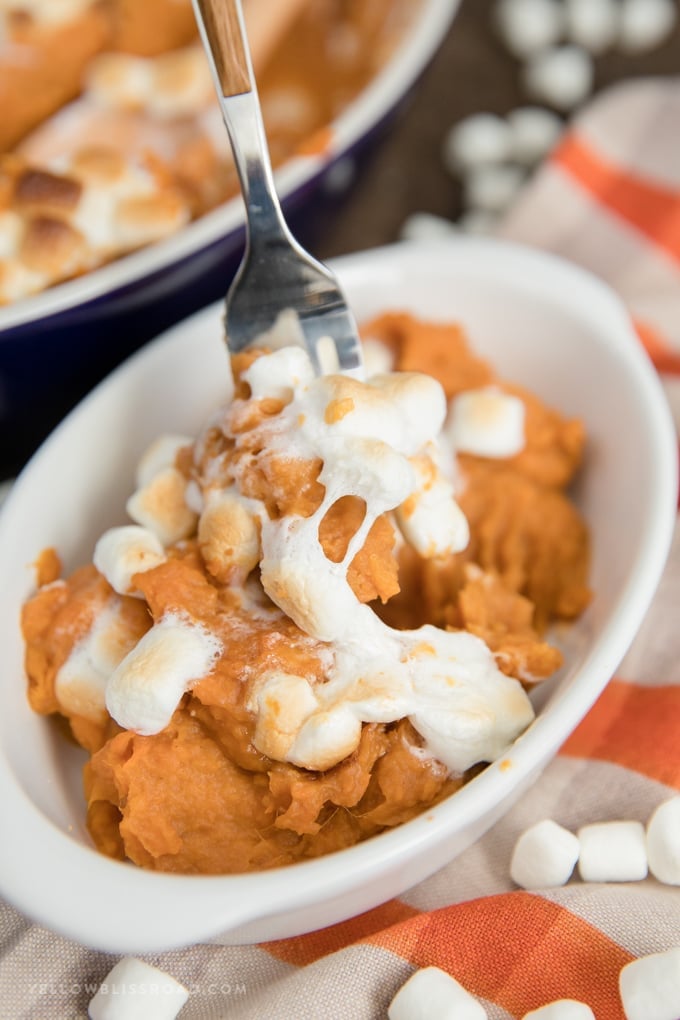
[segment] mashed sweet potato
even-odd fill
[[[235,518],[227,518],[223,532],[194,521],[183,538],[169,542],[157,563],[134,574],[131,594],[120,594],[94,566],[85,566],[65,580],[58,579],[54,553],[40,557],[39,588],[23,609],[29,701],[36,712],[65,716],[75,740],[90,754],[83,773],[88,825],[94,843],[104,853],[156,871],[215,874],[268,868],[336,851],[408,820],[456,790],[483,762],[456,772],[428,751],[424,738],[409,718],[364,722],[354,750],[328,769],[312,769],[263,753],[254,698],[263,675],[303,678],[316,690],[328,682],[328,644],[306,632],[268,599],[252,561],[230,557],[229,537]],[[425,624],[475,635],[490,649],[499,670],[529,687],[559,669],[561,656],[545,637],[551,622],[575,619],[589,602],[587,528],[564,491],[580,465],[585,439],[580,422],[566,420],[536,397],[495,378],[492,368],[470,352],[460,327],[422,322],[406,315],[392,313],[365,325],[363,334],[386,345],[398,370],[423,372],[440,379],[448,397],[489,384],[520,399],[525,408],[523,448],[514,455],[496,458],[459,452],[455,496],[469,523],[470,540],[461,552],[423,556],[400,538],[390,513],[380,513],[348,564],[347,580],[358,602],[371,606],[390,627],[410,631]],[[323,461],[272,454],[261,448],[262,424],[279,416],[287,398],[252,401],[244,377],[254,355],[235,361],[236,396],[229,434],[215,422],[194,446],[181,448],[172,467],[183,484],[210,476],[211,487],[227,488],[238,473],[244,499],[262,503],[269,520],[310,519],[324,502]],[[159,621],[182,617],[218,638],[221,652],[207,673],[188,686],[166,726],[153,734],[122,727],[109,715],[102,695],[107,675]],[[366,505],[353,495],[334,502],[319,524],[318,539],[328,560],[340,564],[365,516]],[[98,632],[95,622],[106,617],[106,628]]]

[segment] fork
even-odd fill
[[[246,212],[246,245],[243,259],[225,298],[225,328],[228,348],[233,354],[244,349],[270,330],[283,329],[292,309],[300,324],[296,332],[306,348],[316,374],[335,371],[363,379],[362,353],[356,323],[333,273],[313,257],[295,240],[284,218],[276,192],[240,0],[193,0],[195,15],[211,69],[240,180]]]

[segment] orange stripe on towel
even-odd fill
[[[676,259],[680,259],[680,192],[642,178],[609,162],[591,149],[572,133],[557,147],[552,160],[570,174],[605,207],[635,227]]]
[[[399,956],[416,967],[437,966],[451,974],[472,993],[495,1003],[516,1016],[554,999],[573,998],[590,1004],[599,1020],[624,1020],[618,993],[618,975],[622,968],[633,956],[593,926],[561,906],[534,894],[519,891],[478,899],[429,912],[419,912],[396,900],[361,916],[323,930],[261,946],[275,957],[301,967],[355,944],[369,944]]]
[[[680,352],[673,350],[669,343],[656,331],[647,324],[635,319],[634,325],[640,339],[655,367],[660,373],[680,375]]]
[[[370,937],[365,941],[401,956],[417,967],[435,965],[451,974],[469,991],[497,1004],[515,1016],[558,998],[573,998],[588,1003],[599,1020],[624,1020],[618,992],[618,976],[622,967],[632,959],[631,955],[596,928],[559,905],[530,893],[514,892],[474,900],[421,915]]]
[[[304,966],[355,943],[369,939],[373,934],[391,926],[419,915],[419,911],[398,900],[392,900],[379,907],[347,920],[310,934],[267,943],[261,947],[279,959],[289,963]]]
[[[613,679],[583,721],[561,748],[561,754],[581,758],[590,758],[614,763],[635,771],[664,784],[680,789],[680,686],[646,687]]]

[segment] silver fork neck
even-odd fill
[[[276,192],[258,97],[254,90],[230,97],[221,97],[221,108],[229,136],[244,199],[249,239],[250,243],[259,238],[270,240],[280,235],[289,236]]]

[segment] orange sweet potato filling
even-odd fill
[[[100,851],[153,870],[190,873],[223,873],[263,869],[313,857],[346,847],[409,819],[458,788],[467,776],[449,776],[444,766],[417,753],[421,740],[407,719],[390,725],[365,724],[358,750],[327,772],[313,772],[265,758],[253,745],[255,719],[248,702],[254,679],[264,671],[279,669],[320,681],[324,678],[323,649],[281,613],[252,615],[241,608],[239,595],[211,575],[194,538],[171,550],[167,562],[134,578],[144,599],[116,596],[93,566],[82,568],[65,581],[58,580],[53,551],[39,558],[40,589],[23,609],[29,701],[37,713],[66,715],[74,738],[91,754],[83,772],[90,834]],[[473,534],[468,548],[456,555],[425,561],[404,544],[395,552],[395,530],[387,517],[377,520],[348,574],[354,592],[396,627],[415,627],[425,622],[468,630],[486,640],[503,670],[530,685],[560,667],[560,653],[543,639],[550,622],[575,618],[588,604],[588,537],[585,525],[563,491],[581,462],[585,434],[579,422],[566,420],[523,391],[527,409],[525,450],[506,461],[461,456],[461,503]],[[107,599],[118,598],[131,632],[138,636],[170,610],[180,610],[218,634],[225,649],[215,668],[184,696],[169,725],[154,737],[123,730],[105,714],[97,723],[65,710],[54,691],[57,672]],[[381,338],[393,350],[396,368],[424,371],[439,377],[449,395],[491,382],[515,393],[521,392],[496,380],[491,368],[469,351],[459,327],[422,323],[406,315],[387,315],[365,326],[364,335]],[[260,458],[253,447],[247,479],[248,494],[264,500],[270,516],[314,513],[323,498],[319,463]],[[366,511],[362,501],[349,496],[334,505],[324,519],[318,535],[328,558],[339,561]],[[216,428],[203,444],[203,462],[193,466],[185,450],[177,463],[187,475],[219,456],[227,485],[237,456],[232,443]],[[262,415],[277,413],[278,407],[261,402],[259,408],[248,405],[241,424],[245,434]]]

